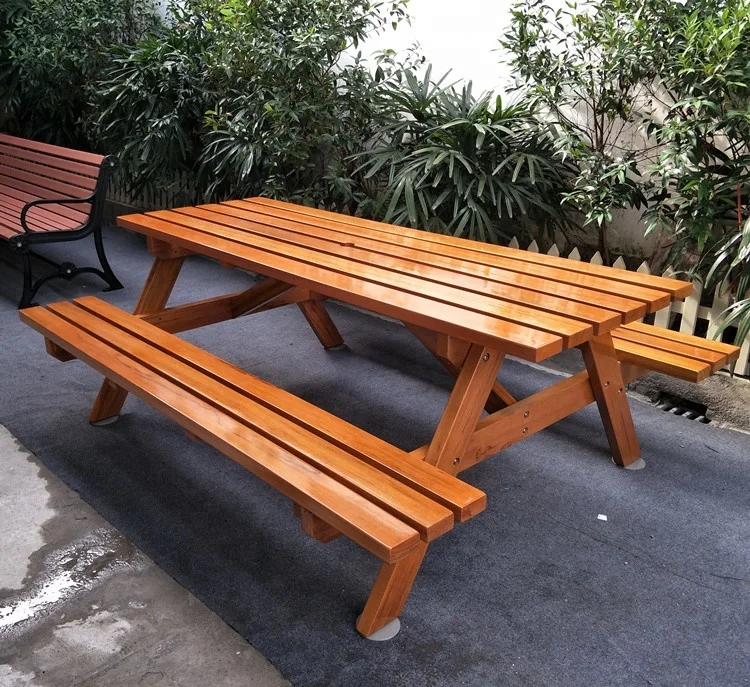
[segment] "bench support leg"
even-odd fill
[[[320,300],[312,299],[299,302],[298,305],[303,314],[324,348],[328,349],[343,346],[344,340],[323,304]]]
[[[147,314],[163,310],[170,296],[184,261],[184,256],[173,258],[164,258],[156,257],[134,310],[134,314]],[[89,422],[93,424],[117,416],[120,412],[127,397],[128,392],[105,378],[89,416]]]
[[[461,463],[473,431],[476,427],[491,391],[496,383],[498,373],[505,356],[498,352],[479,345],[472,344],[425,457],[425,461],[453,475],[457,474],[462,467]]]
[[[599,409],[615,463],[622,467],[643,467],[644,463],[639,460],[641,453],[632,417],[627,399],[625,386],[610,333],[594,337],[588,342],[580,346],[587,369],[592,390]]]
[[[356,627],[359,633],[366,637],[371,635],[398,618],[404,606],[422,562],[427,549],[427,543],[421,542],[413,552],[394,563],[383,563],[364,609],[357,622]]]

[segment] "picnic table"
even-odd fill
[[[81,358],[106,376],[89,418],[94,423],[116,419],[130,390],[289,496],[307,534],[326,542],[343,533],[382,559],[383,564],[357,628],[366,637],[393,623],[402,609],[429,542],[484,509],[486,496],[457,477],[458,473],[596,401],[614,461],[623,468],[644,466],[625,391],[626,381],[652,368],[697,382],[738,355],[738,348],[640,324],[640,319],[691,293],[690,283],[423,232],[262,198],[120,216],[118,225],[145,235],[155,260],[132,316],[92,297],[25,311],[21,318],[44,334],[49,352],[62,360]],[[175,333],[296,303],[323,346],[332,349],[345,343],[324,305],[332,298],[401,321],[457,380],[430,443],[407,453],[175,337]],[[186,256],[197,254],[256,273],[264,278],[247,290],[171,307],[167,304]],[[497,378],[506,355],[538,363],[570,347],[580,349],[586,369],[524,399],[515,399]]]

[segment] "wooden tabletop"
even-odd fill
[[[184,249],[240,267],[422,327],[537,362],[639,318],[691,293],[691,283],[584,263],[375,222],[263,198],[121,216],[117,219],[119,225]]]

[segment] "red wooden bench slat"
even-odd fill
[[[16,158],[48,165],[54,168],[71,172],[85,176],[97,178],[100,168],[100,163],[94,164],[79,162],[74,160],[49,156],[42,153],[0,143],[0,155],[6,155]]]
[[[44,211],[57,215],[61,215],[75,221],[79,224],[83,224],[88,217],[88,211],[90,208],[90,203],[81,203],[74,206],[68,206],[61,203],[44,205]],[[0,195],[6,196],[20,200],[24,203],[43,198],[39,194],[34,192],[34,187],[25,183],[26,189],[18,188],[4,184],[2,178],[0,178]],[[19,213],[19,222],[20,220],[20,211]],[[41,210],[32,211],[37,212]]]
[[[21,149],[36,151],[59,158],[72,160],[93,165],[100,165],[105,156],[76,150],[16,137],[5,134],[0,134],[0,142]]]
[[[42,164],[5,155],[0,152],[0,169],[6,174],[14,174],[14,170],[22,170],[39,176],[40,180],[46,179],[50,179],[67,183],[79,188],[84,192],[82,195],[88,195],[94,191],[98,180],[94,177],[74,173]]]
[[[84,198],[90,195],[90,191],[85,190],[71,184],[46,177],[39,176],[22,170],[0,166],[0,179],[6,184],[20,188],[22,183],[26,185],[26,189],[35,188],[37,193],[44,197],[54,198],[55,197],[68,197],[74,199]]]

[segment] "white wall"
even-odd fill
[[[410,0],[407,9],[411,17],[411,26],[401,22],[396,31],[389,30],[367,42],[362,48],[363,55],[386,48],[401,50],[416,42],[420,44],[422,52],[433,65],[433,78],[438,78],[450,70],[446,83],[461,79],[472,80],[475,94],[488,90],[499,90],[508,78],[508,68],[499,64],[498,41],[508,24],[508,10],[512,0]]]
[[[401,23],[395,32],[391,29],[371,39],[361,47],[363,56],[387,48],[402,50],[416,42],[420,44],[422,54],[433,64],[432,78],[436,80],[451,69],[444,85],[459,80],[472,80],[475,96],[486,90],[505,92],[513,79],[507,66],[500,63],[502,56],[498,42],[508,28],[510,7],[514,0],[410,0],[407,10],[411,17],[411,24]],[[616,211],[610,229],[610,248],[614,253],[649,256],[656,247],[658,236],[656,232],[644,238],[645,225],[640,223],[640,211]],[[551,0],[547,3],[553,6],[563,4],[562,0]],[[591,243],[595,243],[596,230],[591,226]]]

